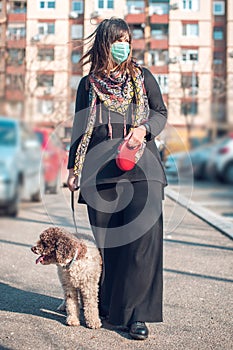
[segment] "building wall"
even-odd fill
[[[172,61],[169,65],[169,98],[168,102],[169,108],[169,122],[178,126],[182,126],[185,125],[185,116],[181,114],[181,100],[188,97],[187,92],[185,93],[181,87],[181,75],[188,72],[198,76],[199,83],[198,92],[194,99],[198,101],[198,113],[192,119],[192,115],[188,115],[188,119],[192,120],[193,127],[198,126],[203,127],[209,124],[211,120],[210,106],[211,102],[211,78],[212,48],[212,23],[211,8],[212,10],[211,0],[206,1],[200,1],[200,7],[198,11],[188,11],[180,9],[174,10],[170,10],[169,17],[169,57]],[[199,23],[199,35],[192,37],[182,35],[182,23]],[[198,62],[182,62],[182,49],[198,49]]]
[[[126,7],[126,0],[115,0],[114,3],[114,9],[99,9],[98,6],[97,1],[89,0],[85,0],[84,19],[84,38],[86,38],[91,34],[92,34],[97,27],[100,22],[106,18],[108,19],[114,16],[116,17],[123,18],[125,17],[127,8]],[[84,74],[88,73],[89,67],[90,66],[85,66],[84,69]],[[88,50],[88,45],[84,45],[84,52]]]
[[[27,14],[27,46],[26,55],[27,69],[25,90],[26,102],[25,118],[34,122],[45,121],[50,121],[58,122],[68,115],[69,85],[70,40],[70,34],[69,17],[70,7],[68,1],[62,2],[56,1],[56,9],[40,9],[36,0],[28,1]],[[37,75],[42,74],[54,74],[53,88],[37,87]],[[38,48],[54,47],[54,61],[40,61],[38,58]],[[53,22],[55,25],[55,34],[38,35],[38,26],[44,21]],[[53,114],[40,113],[39,106],[42,100],[50,100],[54,103]]]

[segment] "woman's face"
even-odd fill
[[[118,65],[126,61],[127,60],[130,53],[130,49],[129,36],[126,34],[111,44],[111,53],[112,59],[114,62],[114,63]]]

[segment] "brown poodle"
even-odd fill
[[[59,278],[63,287],[65,303],[62,304],[59,309],[66,308],[67,316],[66,323],[71,326],[77,326],[80,324],[79,319],[79,303],[78,298],[79,292],[83,303],[84,315],[87,327],[95,329],[101,327],[101,323],[98,310],[98,294],[99,284],[102,268],[102,260],[98,249],[91,241],[78,239],[73,235],[63,229],[56,227],[52,227],[47,229],[40,234],[40,239],[35,246],[31,248],[33,253],[40,255],[36,262],[44,265],[57,264]]]

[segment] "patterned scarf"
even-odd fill
[[[144,78],[142,70],[140,66],[135,63],[135,76],[133,77],[126,73],[122,76],[118,77],[118,72],[114,73],[111,77],[104,77],[101,79],[97,78],[94,74],[90,74],[89,79],[90,83],[89,98],[90,111],[85,132],[82,137],[76,152],[74,171],[75,176],[79,176],[81,173],[86,154],[95,124],[96,118],[96,112],[97,98],[111,111],[117,112],[125,116],[130,104],[133,102],[135,96],[135,107],[132,113],[132,126],[136,127],[148,119],[149,111],[148,101],[144,84]],[[110,121],[109,123],[109,129],[111,128]],[[108,131],[111,137],[111,130]]]

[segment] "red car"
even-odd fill
[[[51,128],[40,127],[36,127],[34,130],[41,144],[42,150],[43,151],[42,158],[42,162],[44,169],[45,191],[49,192],[54,194],[57,193],[58,186],[63,184],[60,184],[61,171],[64,161],[66,158],[66,152],[63,144],[58,136],[55,131]]]

